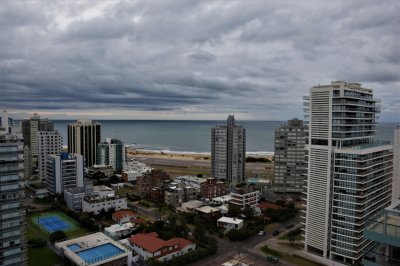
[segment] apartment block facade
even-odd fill
[[[275,151],[274,156],[275,160],[274,169],[273,190],[277,193],[283,193],[287,194],[296,193],[303,193],[304,177],[306,169],[305,154],[305,127],[302,120],[297,119],[293,119],[275,130]]]
[[[387,142],[379,142],[374,139],[376,128],[376,119],[379,112],[379,100],[373,98],[373,93],[371,89],[363,88],[360,84],[337,81],[327,85],[319,85],[311,88],[309,96],[305,97],[305,104],[306,118],[309,118],[308,133],[307,155],[306,206],[304,225],[305,235],[305,250],[322,258],[329,261],[337,261],[347,264],[356,264],[360,262],[365,249],[369,248],[373,243],[363,237],[366,220],[373,217],[390,204],[392,185],[392,146]]]
[[[105,142],[99,143],[97,147],[97,159],[96,161],[97,165],[111,165],[116,173],[120,174],[123,169],[124,165],[126,161],[126,148],[122,141],[116,139],[106,138]]]
[[[86,167],[91,167],[96,163],[97,153],[97,146],[101,140],[101,126],[98,122],[93,122],[90,120],[78,120],[77,122],[68,125],[68,153],[81,154],[84,158]]]
[[[15,135],[11,133],[10,124],[11,121],[7,112],[3,111],[0,117],[0,211],[0,265],[27,265],[27,251],[25,235],[25,213],[23,204],[24,196],[24,188],[23,184],[24,178],[24,170],[23,166],[24,160],[24,155],[23,151],[24,145],[21,134]]]
[[[72,154],[64,152],[59,155],[48,155],[46,165],[46,177],[47,189],[51,195],[63,193],[65,189],[71,188],[84,187],[83,178],[84,169],[83,166],[83,159],[82,155],[78,154]]]
[[[227,123],[222,125],[216,125],[211,131],[211,158],[212,176],[218,179],[227,181],[231,184],[236,184],[244,182],[246,151],[246,130],[241,126],[235,124],[235,120],[233,115],[230,115],[227,120]]]
[[[62,151],[63,137],[56,131],[40,131],[37,133],[38,139],[38,163],[39,177],[42,181],[46,181],[46,167],[47,155],[59,155]]]
[[[397,126],[394,131],[394,142],[393,163],[393,180],[392,199],[392,203],[394,203],[400,200],[400,126]]]
[[[209,199],[222,196],[226,194],[226,190],[224,182],[218,181],[217,179],[213,178],[208,178],[206,182],[202,183],[200,186],[200,194],[202,198]]]

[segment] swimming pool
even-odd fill
[[[107,243],[102,245],[84,250],[76,253],[79,257],[87,263],[90,264],[104,260],[108,258],[116,256],[122,253],[124,253],[124,251],[113,244],[111,243]]]
[[[72,251],[76,251],[82,248],[81,247],[81,246],[77,244],[73,244],[66,246]]]

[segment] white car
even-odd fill
[[[259,231],[261,232],[258,232],[259,237],[260,236],[265,235],[265,232],[263,231]]]

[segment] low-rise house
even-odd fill
[[[120,224],[126,223],[131,221],[133,219],[137,217],[137,214],[131,211],[127,210],[119,210],[121,211],[117,211],[112,214],[112,219],[116,222]]]
[[[219,218],[221,215],[221,210],[218,208],[213,207],[209,206],[201,206],[203,207],[196,208],[196,212],[206,218],[210,219],[215,218]]]
[[[175,257],[183,255],[195,249],[197,244],[183,238],[173,238],[166,241],[159,238],[157,233],[151,232],[152,233],[142,234],[142,233],[134,235],[128,239],[129,240],[134,251],[142,262],[152,258],[158,261],[166,261],[170,260]]]
[[[226,194],[228,195],[225,195],[217,197],[211,199],[210,204],[217,205],[227,204],[232,200],[232,196],[230,194]]]
[[[184,203],[182,203],[181,207],[179,207],[177,208],[177,212],[186,213],[190,213],[194,211],[195,209],[200,207],[204,205],[205,204],[201,201],[197,200],[192,200]]]
[[[104,228],[104,234],[105,234],[111,237],[112,239],[117,240],[125,236],[129,235],[132,231],[136,229],[135,224],[134,224],[130,222],[126,223],[120,224],[115,224]]]
[[[187,186],[191,186],[193,187],[200,192],[200,188],[202,183],[206,182],[207,179],[195,176],[189,175],[185,175],[187,176],[179,176],[174,179],[174,182],[177,183],[182,183],[186,185]]]
[[[240,229],[242,228],[244,224],[244,220],[236,218],[237,217],[230,218],[232,217],[221,217],[217,222],[217,226],[220,227],[228,229]]]

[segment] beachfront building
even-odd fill
[[[379,214],[377,216],[367,220],[367,225],[364,231],[364,239],[374,242],[369,248],[365,250],[362,262],[363,266],[389,265],[390,266],[400,265],[400,201],[398,201],[393,203]]]
[[[83,176],[84,172],[83,163],[83,157],[79,154],[71,154],[63,151],[60,155],[47,155],[46,170],[46,180],[48,192],[53,195],[63,193],[65,189],[79,187],[83,187]]]
[[[21,130],[24,141],[25,152],[24,156],[25,160],[24,159],[25,178],[29,179],[31,176],[33,168],[32,167],[36,161],[36,159],[39,153],[38,146],[38,132],[43,131],[54,131],[54,123],[45,119],[41,119],[37,113],[34,113],[28,118],[21,121]]]
[[[110,211],[114,211],[123,210],[127,209],[127,198],[121,198],[117,195],[116,195],[114,190],[106,186],[102,185],[103,186],[94,186],[91,194],[85,196],[82,201],[82,212],[87,213],[99,214],[103,210],[106,212]]]
[[[61,134],[57,131],[38,131],[37,134],[38,139],[37,143],[38,147],[38,163],[39,177],[42,181],[46,181],[46,164],[48,155],[58,155],[62,152],[62,148],[63,140]]]
[[[327,264],[333,260],[348,264],[356,264],[361,262],[364,250],[371,248],[374,243],[363,236],[367,220],[373,217],[390,204],[391,196],[392,170],[392,146],[385,142],[379,142],[374,140],[376,128],[376,116],[379,111],[379,101],[373,98],[373,90],[364,88],[360,84],[337,81],[327,85],[319,85],[311,88],[308,96],[304,98],[307,114],[309,118],[308,151],[308,163],[305,221],[305,250]]]
[[[112,239],[108,236],[100,232],[95,233],[72,239],[56,243],[55,246],[60,255],[64,257],[64,265],[86,265],[97,266],[101,265],[107,266],[122,265],[132,265],[128,263],[133,260],[131,252],[122,245]]]
[[[25,216],[25,210],[23,205],[24,195],[24,172],[23,168],[24,160],[23,154],[24,144],[21,134],[13,134],[11,130],[11,119],[6,111],[2,111],[0,118],[0,211],[0,265],[9,265],[18,266],[27,264],[27,250],[25,236],[25,224],[24,220]]]
[[[226,194],[226,192],[225,183],[218,180],[214,178],[207,178],[206,182],[201,183],[200,188],[200,192],[201,198],[210,199],[222,196]]]
[[[124,169],[121,174],[122,177],[121,177],[123,181],[128,182],[136,181],[137,178],[142,176],[147,173],[150,173],[152,169],[151,167],[146,165],[147,164],[132,159],[131,161],[125,163],[124,168]]]
[[[393,176],[392,195],[392,204],[400,199],[400,126],[397,126],[394,131],[394,142],[393,163]]]
[[[76,122],[68,125],[68,153],[74,153],[81,154],[84,158],[86,167],[91,167],[96,163],[97,153],[97,146],[100,142],[101,138],[101,126],[98,122],[93,122],[90,120],[79,120]]]
[[[166,241],[159,238],[157,232],[145,233],[147,234],[142,233],[136,234],[129,238],[130,243],[132,248],[134,252],[137,256],[140,261],[144,262],[151,258],[155,260],[163,262],[168,261],[175,257],[183,255],[191,251],[196,249],[196,244],[190,241],[183,238],[173,238]]]
[[[111,138],[106,138],[105,142],[99,143],[97,146],[97,156],[96,165],[107,165],[111,166],[116,173],[120,174],[125,164],[126,160],[126,148],[122,141],[117,139]]]
[[[276,193],[280,193],[289,194],[296,193],[298,194],[303,192],[304,178],[306,170],[305,153],[305,127],[302,120],[296,119],[292,119],[275,130],[275,151],[274,156],[275,160],[274,167],[273,190]]]
[[[233,185],[244,182],[246,147],[246,130],[241,126],[235,124],[235,120],[233,115],[230,115],[227,120],[227,123],[222,125],[216,125],[211,131],[211,160],[212,176],[220,180],[224,180]]]

